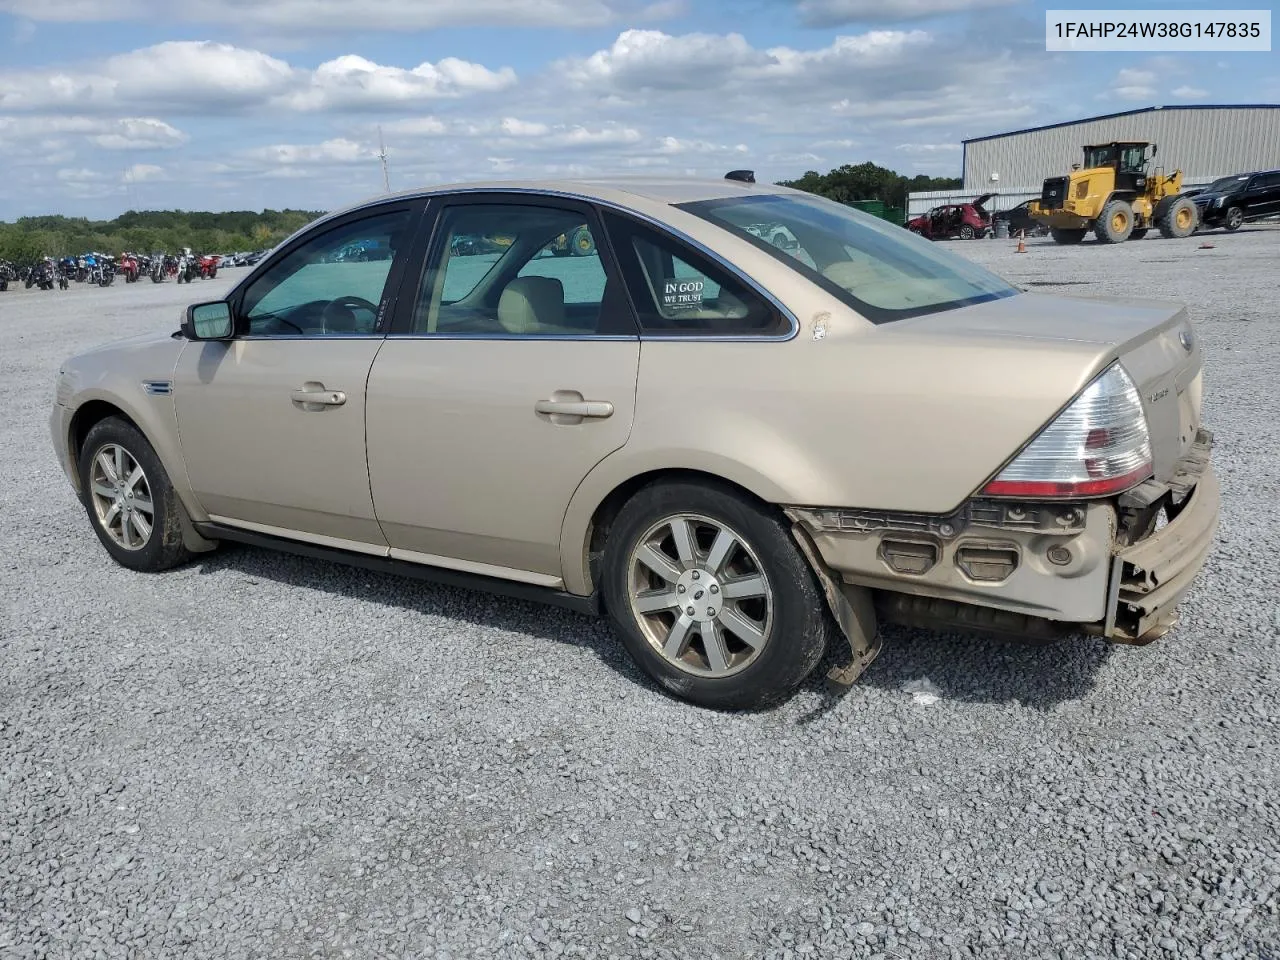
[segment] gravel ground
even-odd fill
[[[175,323],[183,301],[221,290],[237,271],[189,290],[172,284],[0,294],[0,400],[3,635],[0,639],[0,957],[780,957],[1280,957],[1280,656],[1277,652],[1280,331],[1276,287],[1280,229],[1260,228],[1177,241],[1150,239],[1113,248],[991,241],[953,247],[1047,293],[1154,294],[1191,303],[1207,353],[1206,422],[1214,429],[1225,500],[1220,542],[1170,637],[1141,650],[1076,639],[1043,649],[898,630],[862,682],[843,698],[826,698],[816,682],[773,713],[723,716],[666,699],[639,676],[603,623],[549,609],[247,549],[227,549],[162,577],[134,575],[108,561],[52,457],[45,422],[59,359],[94,343]]]

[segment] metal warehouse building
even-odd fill
[[[1083,145],[1123,140],[1147,140],[1159,145],[1154,164],[1170,172],[1182,168],[1185,186],[1205,184],[1221,176],[1261,169],[1280,168],[1280,104],[1264,105],[1176,106],[1152,107],[964,140],[963,190],[912,194],[908,206],[913,216],[937,204],[963,201],[985,192],[999,193],[988,208],[1005,209],[1039,194],[1044,178],[1069,174],[1072,164],[1081,162]]]

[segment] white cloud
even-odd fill
[[[1128,100],[1146,100],[1155,96],[1156,92],[1155,84],[1156,76],[1153,71],[1130,68],[1124,68],[1119,70],[1109,93],[1119,99]],[[1099,95],[1099,99],[1108,99],[1108,92]]]
[[[356,55],[347,55],[319,64],[304,87],[281,98],[282,105],[299,110],[340,110],[388,108],[425,101],[459,96],[466,93],[499,91],[516,83],[516,73],[508,66],[494,72],[480,65],[453,58],[446,58],[435,64],[423,63],[411,69],[383,66]]]
[[[887,23],[941,16],[976,9],[1011,5],[1018,0],[799,0],[798,11],[803,22],[809,26],[828,27],[856,23]]]
[[[164,0],[56,0],[0,0],[0,12],[44,22],[93,22],[143,20],[209,22],[257,33],[265,29],[281,35],[310,35],[351,31],[419,31],[454,26],[494,26],[599,27],[622,20],[660,20],[681,14],[685,4],[672,0],[646,4],[637,0],[505,0],[381,0],[377,3],[353,3],[348,0],[210,0],[175,5]]]
[[[159,165],[140,163],[132,165],[125,170],[121,180],[127,183],[136,183],[166,179],[166,170]]]
[[[11,143],[27,141],[47,144],[60,143],[68,136],[85,138],[95,146],[110,150],[141,149],[170,149],[179,147],[189,140],[188,134],[161,120],[154,118],[111,118],[76,116],[25,116],[0,116],[0,141]]]
[[[372,146],[343,138],[336,138],[317,144],[304,145],[290,144],[280,144],[247,149],[241,154],[246,158],[274,165],[292,166],[296,165],[339,164],[351,164],[371,161],[377,154]]]
[[[1201,99],[1208,96],[1208,91],[1188,85],[1183,85],[1171,90],[1172,96],[1182,99]]]
[[[900,152],[912,155],[917,155],[960,152],[961,148],[960,143],[905,143],[897,145],[896,150]]]
[[[544,137],[549,131],[549,127],[543,123],[523,121],[516,118],[509,117],[502,120],[500,126],[503,133],[513,137]]]
[[[0,73],[0,109],[31,111],[68,109],[108,111],[140,107],[164,108],[187,114],[268,106],[308,111],[401,108],[424,102],[507,88],[516,82],[515,72],[507,66],[496,70],[455,58],[445,58],[435,64],[425,62],[411,69],[381,65],[352,54],[322,63],[310,72],[258,51],[205,41],[170,41],[108,58],[96,67],[79,70],[11,71]]]

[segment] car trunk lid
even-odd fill
[[[1117,358],[1133,380],[1141,396],[1151,438],[1155,478],[1167,481],[1174,475],[1177,462],[1189,451],[1199,429],[1202,386],[1200,346],[1184,307],[1178,304],[1114,298],[1092,299],[1026,294],[895,323],[897,327],[964,338],[985,337],[995,340],[1030,339],[1080,346],[1097,344],[1097,371]]]

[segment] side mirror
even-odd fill
[[[234,323],[230,304],[225,301],[217,301],[192,305],[187,308],[186,316],[182,324],[182,334],[189,339],[199,341],[228,339],[234,335]]]

